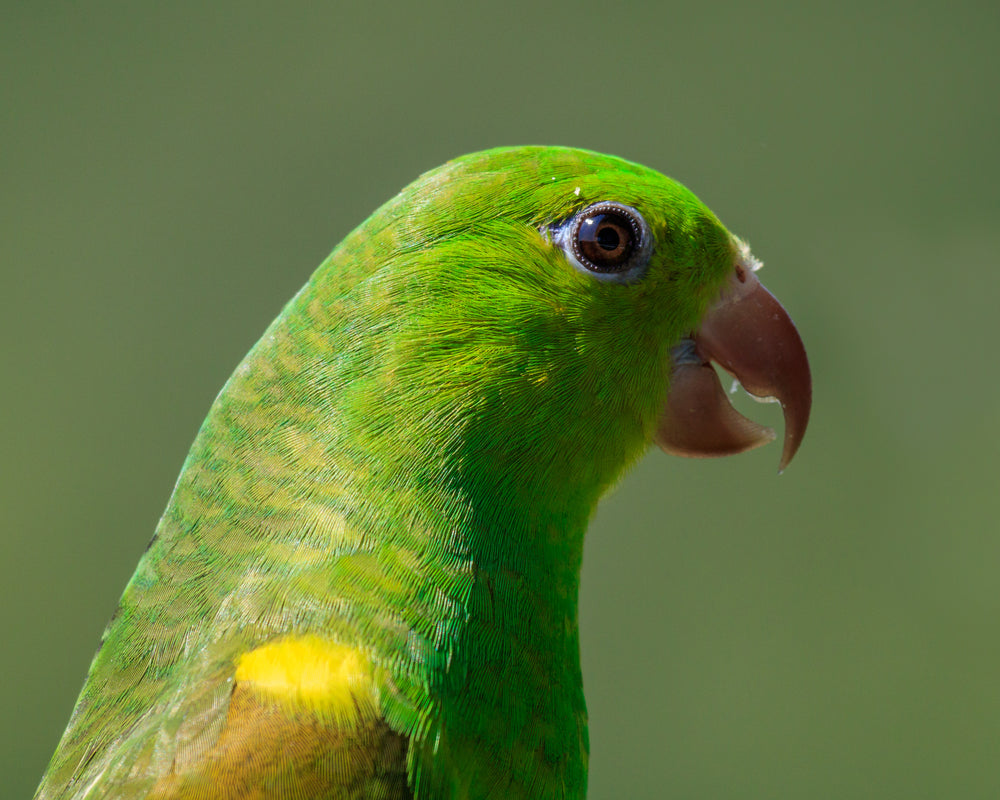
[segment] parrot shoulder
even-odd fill
[[[149,797],[157,800],[236,799],[293,796],[328,798],[378,797],[390,800],[413,797],[406,783],[407,738],[392,730],[380,715],[370,662],[361,651],[310,634],[267,643],[242,655],[237,663],[225,721],[216,743],[197,759],[188,759],[184,769],[161,776]]]

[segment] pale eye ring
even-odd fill
[[[640,213],[632,207],[613,201],[602,201],[584,208],[565,224],[560,232],[561,244],[575,266],[601,280],[626,283],[636,280],[645,268],[650,249],[651,238],[647,224]]]

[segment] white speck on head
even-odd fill
[[[749,244],[738,237],[732,236],[736,246],[739,262],[747,269],[751,272],[757,272],[764,264],[753,255],[750,249]]]
[[[574,190],[574,194],[575,196],[579,196],[581,191],[581,187],[577,186]]]

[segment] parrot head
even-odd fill
[[[711,361],[726,369],[754,396],[778,399],[783,408],[786,426],[780,470],[793,458],[807,427],[811,401],[810,371],[803,344],[787,313],[757,279],[758,261],[687,188],[657,172],[614,157],[565,148],[519,147],[485,151],[456,159],[420,177],[340,245],[356,252],[352,262],[378,264],[366,283],[378,296],[379,324],[399,331],[383,361],[393,384],[379,388],[381,398],[400,397],[400,380],[436,398],[464,397],[461,405],[480,421],[477,451],[509,471],[529,457],[547,473],[580,470],[582,461],[628,464],[652,441],[671,454],[720,457],[770,442],[775,433],[737,413],[727,400]],[[620,470],[598,468],[604,485]],[[414,400],[411,407],[424,410],[428,404]]]

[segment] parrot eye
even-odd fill
[[[629,282],[637,278],[647,259],[650,239],[647,224],[636,209],[615,202],[602,202],[586,207],[562,227],[558,238],[573,264],[604,281]]]

